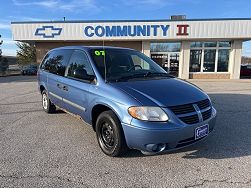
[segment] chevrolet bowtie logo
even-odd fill
[[[54,38],[54,36],[59,35],[61,34],[62,28],[54,28],[54,26],[42,26],[41,28],[37,28],[35,34],[35,36],[42,36],[44,38]]]

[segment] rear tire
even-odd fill
[[[46,90],[43,90],[42,93],[42,104],[43,110],[47,113],[54,113],[56,111],[56,107],[50,100],[48,96],[48,94]]]
[[[99,145],[102,150],[106,155],[114,157],[122,155],[124,152],[128,150],[125,139],[121,124],[118,118],[114,112],[110,110],[109,111],[105,111],[100,114],[97,119],[96,124],[96,134]]]

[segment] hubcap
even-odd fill
[[[109,148],[114,146],[114,132],[112,127],[106,122],[102,125],[101,132],[101,136],[102,140],[105,145],[105,146]]]
[[[44,109],[47,109],[48,107],[47,95],[45,94],[43,94],[42,99],[42,104]]]

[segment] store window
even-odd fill
[[[227,41],[224,42],[223,40],[223,42],[219,42],[219,47],[231,47],[231,42]]]
[[[210,49],[205,49],[204,52],[204,59],[203,68],[203,72],[214,72],[215,70],[215,64],[216,50]]]
[[[180,50],[181,44],[179,43],[175,43],[176,42],[172,43],[151,43],[150,46],[150,51],[153,52],[179,52]]]
[[[217,42],[205,42],[204,45],[206,47],[216,47],[217,46]]]
[[[151,59],[161,66],[161,67],[165,70],[170,74],[177,77],[178,76],[179,68],[179,60],[181,44],[180,42],[158,43],[155,42],[150,44]]]
[[[219,42],[213,41],[209,41],[211,42],[191,42],[190,45],[190,64],[189,68],[190,72],[228,72],[229,58],[229,56],[231,48],[231,42],[229,41],[217,41]]]
[[[191,43],[190,47],[193,48],[202,47],[203,43],[201,42],[191,42]]]
[[[190,72],[200,72],[201,68],[201,60],[202,50],[191,50],[190,53],[190,68],[189,66]]]
[[[218,54],[218,60],[217,71],[220,72],[227,72],[228,70],[229,58],[230,50],[228,49],[219,49]]]

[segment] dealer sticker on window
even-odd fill
[[[196,128],[195,131],[195,140],[203,137],[208,135],[209,131],[209,126],[207,123],[206,125],[202,125],[202,126]]]

